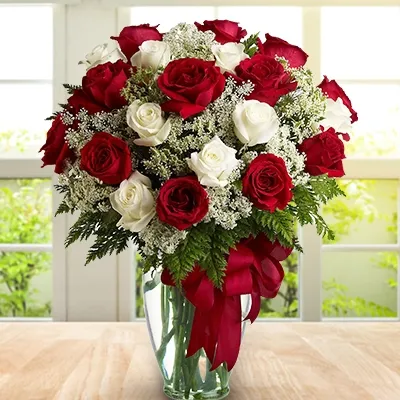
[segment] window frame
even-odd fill
[[[84,270],[90,268],[79,265],[83,272],[74,273],[77,252],[82,260],[88,245],[77,248],[64,249],[64,239],[75,218],[64,214],[53,219],[53,311],[52,316],[54,321],[81,320],[109,320],[128,321],[136,319],[135,286],[134,251],[133,246],[122,254],[108,257],[102,262],[94,262],[96,272]],[[187,6],[187,0],[100,0],[96,1],[80,0],[51,0],[46,2],[54,5],[53,20],[54,49],[53,56],[53,107],[57,110],[57,104],[65,102],[66,94],[62,86],[65,82],[74,83],[82,72],[75,63],[82,58],[82,49],[85,45],[88,52],[91,47],[91,40],[94,36],[99,37],[98,44],[110,35],[110,30],[120,29],[130,24],[130,8],[136,6]],[[305,253],[300,256],[299,271],[299,287],[300,317],[285,321],[338,321],[339,319],[322,319],[322,294],[321,263],[322,253],[326,251],[370,251],[375,246],[345,245],[323,245],[313,226],[306,226],[301,231],[301,237]],[[310,56],[308,63],[318,81],[320,76],[321,42],[320,35],[322,6],[400,6],[398,0],[303,0],[300,5],[298,0],[252,0],[248,2],[243,0],[198,0],[196,6],[291,6],[302,7],[303,19],[303,46]],[[345,160],[346,179],[395,179],[399,181],[398,194],[400,200],[400,158],[367,158],[353,157]],[[39,159],[0,159],[0,178],[49,178],[56,184],[57,178],[50,168],[40,168],[41,163]],[[111,273],[106,271],[107,264],[112,264],[115,269],[112,273],[113,286],[109,294],[102,300],[105,304],[110,300],[115,306],[115,311],[110,312],[105,317],[101,307],[94,310],[92,302],[74,291],[80,287],[89,287],[89,294],[99,298],[105,280],[109,279]],[[92,26],[96,28],[96,32],[90,37],[80,37],[79,44],[77,35],[70,35],[76,26],[78,30],[84,19]],[[389,249],[397,252],[400,259],[400,228],[396,245],[380,245],[379,249]],[[32,0],[0,0],[0,4],[41,4]],[[388,83],[388,80],[363,80],[359,82],[352,80],[345,80],[349,83]],[[53,210],[60,204],[62,196],[53,190]],[[400,320],[400,285],[398,291],[398,316],[392,320]],[[384,318],[360,319],[346,318],[345,321],[364,320],[380,321]],[[72,298],[76,296],[86,302],[80,304]],[[400,284],[400,267],[398,273],[398,281]],[[77,285],[77,280],[82,280],[81,286]],[[277,319],[264,319],[269,322]]]

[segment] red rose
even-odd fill
[[[243,178],[243,194],[250,199],[253,204],[259,209],[266,210],[273,212],[277,209],[283,210],[292,198],[292,192],[293,184],[287,170],[283,159],[272,154],[259,154],[250,164],[247,169]]]
[[[74,152],[70,149],[65,141],[66,131],[68,127],[62,122],[60,114],[54,119],[51,127],[47,133],[47,137],[46,142],[39,151],[44,151],[44,154],[42,158],[43,163],[43,167],[49,165],[55,165],[55,172],[59,174],[63,172],[65,160],[69,159],[73,162],[76,158]]]
[[[268,103],[272,108],[276,104],[280,97],[289,93],[297,88],[297,83],[293,81],[290,75],[285,71],[283,66],[277,61],[273,57],[269,57],[261,54],[258,54],[250,58],[241,61],[235,70],[239,79],[243,81],[250,80],[255,86],[253,91],[248,97],[248,99],[253,99]]]
[[[173,178],[165,182],[161,188],[157,200],[156,210],[159,218],[161,221],[173,226],[180,230],[183,230],[190,227],[194,224],[200,222],[208,212],[208,200],[207,193],[200,184],[197,178],[193,176],[187,176],[183,177]]]
[[[132,169],[131,155],[128,146],[124,141],[105,132],[100,132],[95,134],[92,138],[81,150],[81,162],[80,166],[82,170],[86,171],[92,176],[96,177],[106,184],[113,185],[117,185],[130,176]]]
[[[158,78],[158,85],[162,92],[172,99],[161,105],[163,111],[179,113],[185,119],[199,113],[205,109],[207,105],[219,97],[223,92],[225,85],[225,78],[216,66],[214,61],[206,61],[194,58],[184,58],[172,61],[168,64],[164,71]]]
[[[64,170],[66,162],[68,159],[72,164],[77,158],[77,157],[73,150],[69,147],[67,143],[65,142],[58,157],[56,162],[54,171],[58,174],[61,174]]]
[[[117,40],[118,43],[123,54],[130,60],[133,54],[135,54],[139,50],[139,46],[145,41],[149,40],[153,40],[158,41],[162,40],[162,35],[158,31],[156,26],[152,27],[148,24],[142,24],[137,26],[131,26],[123,28],[119,35],[120,36],[111,36],[111,39]]]
[[[300,151],[306,154],[306,170],[310,175],[315,176],[326,174],[330,177],[340,177],[344,176],[344,172],[342,160],[346,158],[344,152],[344,145],[335,132],[333,128],[309,138],[305,139],[299,146]]]
[[[85,77],[83,77],[82,84],[83,92],[87,98],[100,107],[108,111],[119,108],[127,104],[126,99],[121,95],[121,91],[124,87],[128,78],[131,76],[130,72],[131,66],[121,60],[119,60],[115,63],[108,62],[89,69]]]
[[[358,121],[358,116],[356,111],[352,108],[352,104],[350,100],[342,88],[338,84],[335,80],[329,80],[325,75],[323,80],[318,87],[321,88],[322,92],[328,97],[335,101],[339,98],[341,98],[344,104],[349,110],[351,114],[351,119],[352,123]]]
[[[291,67],[295,68],[302,67],[306,63],[308,56],[300,47],[293,45],[282,39],[266,34],[266,41],[262,44],[260,40],[258,43],[259,52],[267,56],[275,58],[277,56],[285,58],[289,63]]]
[[[224,44],[228,42],[238,42],[247,35],[247,31],[241,28],[237,22],[233,22],[228,20],[205,20],[202,25],[199,23],[195,22],[196,27],[201,31],[212,31],[215,35],[215,40],[220,43]]]
[[[87,110],[89,114],[94,114],[98,112],[104,111],[108,111],[107,106],[103,105],[96,104],[93,99],[85,94],[82,89],[76,89],[73,94],[68,100],[68,104],[72,107],[71,113],[76,114],[82,109]]]

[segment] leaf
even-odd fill
[[[160,284],[161,280],[161,275],[157,273],[153,279],[149,281],[148,281],[144,284],[143,291],[145,293],[152,290]]]
[[[278,240],[283,246],[288,247],[293,247],[295,242],[295,227],[293,215],[287,210],[277,210],[272,213],[265,211],[254,209],[253,214],[255,221],[261,226],[262,230],[267,236],[271,241]]]
[[[259,31],[258,33],[250,35],[248,38],[243,41],[244,47],[245,45],[244,52],[247,54],[251,57],[256,53],[258,49],[257,44],[258,37],[259,35]]]
[[[55,214],[55,216],[56,216],[63,213],[69,213],[71,210],[69,206],[63,200],[59,206]]]
[[[191,272],[196,263],[209,251],[210,247],[211,237],[209,233],[212,228],[212,224],[202,223],[192,228],[183,242],[179,245],[174,254],[164,254],[163,265],[169,269],[175,283],[179,286],[181,281],[184,280],[188,273]]]

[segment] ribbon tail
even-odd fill
[[[186,357],[189,357],[193,355],[202,348],[207,346],[208,342],[208,338],[207,331],[208,321],[207,314],[203,312],[196,308],[194,315],[191,332],[190,339],[187,351]]]
[[[242,321],[241,320],[241,307],[240,296],[232,296],[224,299],[224,306],[219,329],[216,353],[210,370],[216,369],[221,363],[226,362],[228,371],[230,371],[236,363],[239,353],[241,338]]]

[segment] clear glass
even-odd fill
[[[53,59],[53,9],[52,5],[7,5],[0,4],[0,25],[1,49],[0,80],[48,80],[52,79]],[[23,114],[33,105],[23,96],[20,101],[25,105]],[[0,90],[1,98],[4,93]],[[21,57],[23,53],[23,63]],[[2,111],[2,117],[5,116]]]
[[[397,218],[397,209],[399,200],[397,195],[399,183],[398,180],[385,179],[379,180],[350,180],[342,179],[337,181],[339,185],[344,191],[347,197],[336,197],[322,207],[322,215],[332,229],[335,233],[335,240],[323,239],[324,244],[343,244],[347,245],[356,244],[396,244],[398,223]]]
[[[0,253],[0,317],[50,317],[52,296],[52,273],[51,264],[52,256],[50,252],[22,251],[8,251],[3,249]],[[52,233],[52,195],[50,179],[8,179],[0,181],[0,243],[13,246],[32,244],[50,244]]]
[[[241,27],[245,28],[248,34],[254,34],[259,32],[259,37],[264,41],[266,32],[273,36],[279,37],[295,45],[302,46],[302,33],[303,29],[302,18],[302,7],[286,6],[223,6],[217,8],[217,18],[222,19],[226,19],[239,22]]]
[[[346,143],[346,156],[377,157],[400,156],[400,85],[396,84],[343,84],[339,79],[339,82],[351,100],[354,108],[358,113],[359,120],[353,126],[354,132],[350,132],[351,138],[350,142]],[[369,99],[381,98],[386,100],[374,104]]]
[[[18,83],[2,83],[0,75],[0,109],[2,110],[0,120],[0,158],[7,158],[42,157],[42,153],[39,154],[40,147],[44,144],[46,137],[46,132],[49,128],[52,122],[44,120],[52,114],[52,85],[48,84],[34,83],[30,84]],[[21,113],[21,101],[28,105]]]
[[[192,24],[196,21],[202,22],[205,20],[214,19],[214,8],[206,6],[151,6],[149,7],[143,6],[141,7],[135,7],[131,8],[131,23],[135,25],[144,23],[148,23],[153,26],[158,25],[159,32],[166,32],[175,26],[180,23],[188,23]]]
[[[52,254],[47,252],[8,252],[0,251],[0,318],[16,317],[27,318],[51,318],[52,280],[52,273],[51,268],[52,258]]]
[[[398,23],[400,16],[400,7],[322,7],[321,14],[321,43],[322,63],[321,68],[324,73],[337,79],[398,79],[400,75],[400,69],[393,67],[400,64],[400,54],[398,50],[398,38],[400,34],[400,27]],[[338,20],[341,26],[351,27],[351,29],[338,29]],[[380,56],[371,56],[374,52]],[[370,99],[375,98],[370,95]]]
[[[355,251],[353,252],[323,252],[322,257],[323,302],[322,306],[323,316],[327,318],[393,318],[397,316],[397,285],[398,255],[394,252],[368,252]]]
[[[229,393],[229,382],[230,374],[223,363],[214,371],[210,371],[211,364],[202,349],[194,355],[187,358],[186,353],[190,337],[191,329],[195,308],[183,295],[180,289],[161,284],[159,272],[153,275],[146,273],[143,278],[144,308],[148,329],[159,367],[164,379],[164,393],[171,399],[188,400],[211,399],[216,400],[225,398]],[[244,316],[249,312],[250,296],[242,296],[242,311]],[[243,334],[245,322],[242,327]]]

